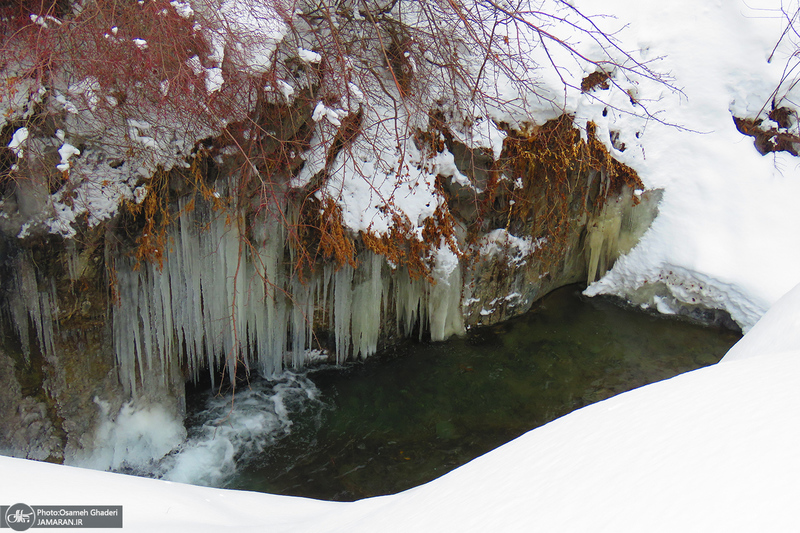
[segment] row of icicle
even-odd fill
[[[282,226],[266,219],[257,221],[249,239],[244,241],[236,217],[200,206],[188,211],[186,198],[179,200],[179,219],[171,229],[169,249],[164,251],[163,269],[151,263],[137,269],[133,258],[119,257],[115,264],[120,301],[113,313],[114,346],[122,384],[132,392],[164,377],[185,358],[191,379],[197,380],[203,367],[210,370],[213,381],[217,369],[224,368],[229,376],[235,374],[238,365],[254,366],[264,375],[271,375],[286,367],[303,367],[315,342],[313,325],[323,322],[323,328],[333,333],[336,361],[368,357],[376,352],[380,333],[387,317],[394,317],[397,334],[407,337],[416,326],[429,330],[434,341],[463,331],[460,269],[455,269],[448,278],[432,285],[424,280],[411,280],[405,273],[391,269],[384,258],[369,251],[360,254],[358,267],[325,265],[304,282],[291,275],[284,256],[285,238]]]

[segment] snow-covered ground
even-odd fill
[[[633,91],[659,119],[684,126],[679,128],[625,114],[625,101],[613,108],[589,95],[569,95],[568,102],[580,120],[595,119],[601,132],[618,131],[627,148],[613,154],[638,171],[647,186],[665,188],[659,216],[639,245],[588,291],[592,294],[611,293],[632,297],[668,313],[675,302],[700,303],[727,310],[745,329],[753,328],[720,364],[626,393],[573,413],[536,430],[428,484],[397,495],[344,504],[204,488],[0,457],[0,504],[59,505],[124,505],[125,530],[215,531],[230,528],[264,531],[749,531],[788,531],[800,528],[796,510],[800,494],[800,388],[795,377],[800,375],[800,287],[790,291],[800,280],[800,209],[800,169],[797,159],[787,154],[761,156],[734,126],[733,114],[746,118],[762,117],[790,88],[776,89],[795,49],[787,36],[767,62],[785,27],[779,0],[740,1],[688,0],[645,4],[631,0],[582,0],[576,4],[587,13],[612,13],[631,24],[616,34],[625,49],[642,49],[641,59],[654,61],[653,68],[670,72],[682,93],[670,93],[645,80],[616,80]],[[648,294],[647,285],[665,286],[670,298]],[[794,106],[792,95],[776,104]],[[770,306],[773,310],[752,327]]]
[[[221,531],[320,532],[495,531],[623,532],[794,531],[798,526],[796,508],[800,493],[800,426],[797,422],[800,409],[800,346],[795,329],[800,317],[800,285],[796,286],[737,344],[721,363],[625,393],[580,410],[537,429],[425,485],[394,495],[343,503],[208,488],[2,457],[0,463],[4,482],[0,487],[0,504],[24,503],[31,505],[122,505],[125,531]]]
[[[724,309],[747,331],[771,304],[800,280],[800,275],[795,266],[800,258],[800,211],[794,206],[800,187],[798,159],[787,154],[761,156],[753,147],[753,139],[738,132],[732,118],[764,118],[773,105],[795,107],[796,97],[781,80],[785,68],[796,68],[795,44],[788,35],[776,46],[786,26],[780,7],[794,13],[798,5],[783,1],[674,2],[643,4],[624,0],[579,2],[587,11],[611,13],[632,24],[618,36],[627,46],[644,49],[643,58],[663,57],[654,67],[670,73],[683,94],[660,94],[645,80],[637,92],[662,120],[678,124],[692,131],[680,130],[651,120],[642,130],[630,118],[611,111],[602,129],[619,130],[631,148],[614,156],[636,168],[646,185],[665,189],[659,217],[637,247],[615,265],[611,273],[588,289],[589,294],[610,293],[630,297],[670,313],[671,302],[698,303]],[[667,299],[648,295],[648,285],[663,284],[667,289]],[[591,106],[578,112],[601,121]],[[643,131],[640,139],[629,138],[636,131]]]

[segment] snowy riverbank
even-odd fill
[[[590,13],[615,13],[632,24],[618,35],[626,49],[643,49],[642,60],[665,56],[658,66],[671,72],[683,93],[665,95],[659,86],[640,79],[638,90],[658,118],[683,125],[683,129],[619,113],[589,95],[572,95],[576,121],[596,120],[601,132],[617,132],[628,147],[613,154],[637,170],[648,187],[665,189],[659,216],[640,244],[588,292],[617,294],[668,313],[678,306],[695,304],[727,310],[745,329],[753,328],[722,363],[626,393],[575,412],[527,434],[426,485],[395,495],[346,504],[204,488],[0,457],[0,505],[123,505],[125,531],[217,531],[228,529],[277,532],[470,531],[784,531],[797,528],[796,503],[800,497],[800,388],[796,382],[800,372],[800,287],[772,305],[798,281],[800,170],[797,158],[784,153],[761,156],[749,138],[738,132],[732,118],[763,118],[770,107],[797,101],[796,87],[781,86],[785,67],[796,68],[792,40],[783,40],[772,62],[767,61],[785,26],[778,2],[692,2],[682,0],[646,8],[629,0],[583,1],[578,6]]]
[[[800,321],[800,286],[791,291],[732,352],[735,359],[625,393],[575,412],[527,434],[430,483],[396,495],[342,503],[206,488],[2,457],[0,467],[6,481],[0,489],[0,503],[38,505],[122,505],[125,531],[217,531],[229,529],[278,532],[431,531],[737,531],[788,531],[797,524],[793,510],[800,495],[800,426],[796,423],[800,405],[800,342],[774,344],[777,339],[791,339]]]

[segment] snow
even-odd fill
[[[68,143],[64,143],[59,149],[58,152],[61,157],[61,160],[57,167],[58,170],[63,172],[69,170],[70,166],[69,160],[73,156],[80,155],[80,150]]]
[[[194,15],[194,11],[191,6],[188,2],[183,2],[179,0],[174,0],[169,3],[181,17],[189,19]]]
[[[800,495],[800,426],[796,423],[800,402],[800,339],[795,331],[800,317],[800,285],[785,296],[730,352],[738,357],[593,404],[532,431],[427,484],[395,495],[342,503],[207,488],[3,457],[0,462],[5,478],[15,480],[0,487],[0,501],[66,505],[122,505],[126,531],[274,531],[278,532],[535,531],[595,532],[684,531],[788,531],[796,529],[795,505]]]
[[[422,227],[425,219],[431,217],[444,200],[435,188],[436,174],[452,175],[454,164],[449,169],[439,168],[436,159],[427,159],[416,146],[410,135],[401,135],[401,143],[397,142],[396,131],[404,129],[404,117],[395,115],[393,111],[385,109],[385,115],[377,119],[371,127],[366,141],[357,142],[345,153],[340,153],[331,165],[332,173],[319,195],[334,198],[342,209],[343,223],[354,231],[369,231],[380,235],[386,234],[393,225],[393,214],[400,213],[411,223],[412,230],[418,239],[422,241]],[[321,169],[325,160],[324,144],[320,142],[317,150],[311,150],[306,164],[293,185],[299,184],[313,176],[316,169]],[[327,121],[318,124],[329,123],[330,117],[326,110]]]
[[[278,89],[284,97],[288,103],[292,102],[295,91],[294,87],[282,80],[278,80],[277,82]]]
[[[800,88],[783,84],[781,77],[794,52],[790,39],[781,42],[771,63],[767,61],[784,28],[777,1],[677,1],[646,5],[634,0],[581,0],[575,4],[587,13],[616,13],[621,20],[593,19],[604,28],[615,28],[620,47],[673,79],[680,93],[620,68],[611,68],[613,88],[582,93],[575,88],[596,65],[579,61],[557,46],[550,50],[556,60],[570,69],[535,71],[539,84],[535,94],[510,83],[490,66],[485,73],[496,105],[456,135],[468,145],[497,155],[503,137],[496,124],[541,123],[569,110],[579,126],[594,120],[600,139],[618,159],[636,169],[647,188],[665,189],[657,218],[640,243],[605,276],[588,288],[587,294],[616,294],[669,314],[684,304],[724,309],[749,333],[716,365],[626,393],[580,410],[533,431],[428,484],[397,495],[344,504],[203,488],[0,457],[7,482],[0,487],[0,502],[122,504],[128,530],[217,531],[221,529],[291,531],[780,531],[797,529],[795,508],[800,494],[800,427],[800,388],[795,377],[800,375],[800,240],[800,209],[800,166],[794,157],[781,153],[762,157],[733,124],[733,116],[762,119],[778,86],[790,94],[782,103],[796,101]],[[415,123],[401,111],[372,101],[376,115],[363,126],[368,141],[331,162],[332,177],[318,194],[338,199],[345,224],[353,230],[388,232],[392,215],[381,208],[392,204],[417,227],[444,202],[434,188],[436,174],[462,179],[446,151],[429,158],[419,152],[408,134]],[[193,70],[221,69],[223,59],[259,74],[288,29],[268,7],[223,0],[214,8],[191,5],[205,20],[204,31],[217,35],[209,69],[190,61]],[[76,212],[90,212],[90,221],[113,215],[121,198],[131,198],[137,169],[127,168],[106,187],[77,188],[75,203],[85,211],[67,210],[53,220],[53,230],[68,235]],[[301,187],[325,167],[326,146],[345,114],[320,102],[319,118],[305,166],[293,184]],[[156,142],[146,121],[129,121],[131,139],[146,146]],[[77,114],[75,95],[91,101],[91,85],[57,96],[64,109]],[[483,243],[492,251],[501,237],[520,253],[536,245],[516,236],[498,234]],[[263,44],[244,52],[231,47],[225,27]],[[585,57],[600,57],[598,42],[577,34],[572,41]],[[443,248],[435,260],[442,279],[454,273],[452,254]],[[8,147],[21,156],[24,128],[18,128]],[[299,59],[314,64],[320,54],[299,48]],[[533,63],[548,65],[541,48],[531,55]],[[124,443],[128,437],[108,431],[109,439]],[[93,154],[83,153],[76,164],[85,164]],[[351,93],[363,101],[366,86]],[[20,104],[12,113],[18,118],[26,112]],[[512,35],[510,48],[525,41]],[[559,75],[574,87],[565,90]],[[279,85],[288,100],[294,93]]]
[[[49,15],[43,17],[35,14],[30,14],[30,19],[33,23],[38,25],[45,29],[49,29],[50,25],[47,23],[52,23],[59,27],[62,23],[62,22],[55,18]]]
[[[530,237],[519,237],[509,233],[506,229],[500,228],[490,232],[481,239],[479,243],[481,256],[488,258],[499,256],[503,257],[509,264],[516,265],[523,264],[529,256],[546,242],[546,238],[540,238],[535,241]]]
[[[203,67],[199,57],[196,54],[187,60],[186,63],[195,75],[199,75],[200,73],[204,72],[204,67]]]
[[[683,94],[664,93],[645,80],[638,80],[637,93],[660,119],[683,126],[683,130],[651,120],[644,121],[612,109],[605,118],[596,109],[606,105],[583,97],[576,121],[592,118],[601,129],[618,131],[629,149],[613,155],[637,170],[648,188],[665,188],[657,219],[640,244],[614,267],[610,274],[587,289],[590,295],[605,293],[638,299],[648,284],[661,283],[667,287],[663,296],[675,303],[701,304],[726,310],[747,331],[783,293],[800,281],[800,274],[794,266],[800,259],[800,244],[796,238],[800,224],[800,212],[794,204],[800,189],[800,168],[793,157],[784,153],[761,157],[753,147],[752,139],[736,131],[732,116],[755,118],[760,111],[763,118],[793,49],[785,39],[770,64],[766,60],[783,31],[778,2],[671,2],[644,9],[626,0],[607,2],[583,1],[580,8],[616,14],[631,24],[618,35],[628,47],[642,48],[642,59],[662,58],[656,68],[671,73]]]
[[[507,134],[498,128],[494,120],[477,120],[466,134],[460,134],[457,130],[454,135],[459,141],[464,143],[467,147],[472,148],[485,147],[490,149],[495,160],[499,159],[501,154],[504,140]]]
[[[29,136],[29,130],[25,127],[21,127],[15,131],[13,135],[11,140],[7,146],[15,155],[17,157],[21,159],[24,155],[24,150],[23,146],[25,142]]]
[[[212,53],[209,58],[217,63],[216,67],[222,67],[223,60],[230,62],[232,67],[254,75],[264,74],[269,70],[277,46],[290,29],[276,10],[280,2],[259,2],[251,0],[226,0],[198,1],[194,0],[190,5],[196,17],[202,21],[201,26],[213,47]],[[180,14],[188,12],[185,8],[181,8]]]
[[[359,102],[365,101],[365,96],[363,92],[355,83],[349,82],[348,87],[350,94]]]
[[[316,122],[320,121],[324,118],[328,120],[333,125],[337,127],[341,126],[341,119],[347,116],[347,111],[340,109],[336,109],[328,107],[321,101],[316,104],[316,105],[312,114],[312,120]]]
[[[212,93],[217,91],[221,88],[224,83],[224,78],[222,73],[222,69],[217,67],[213,67],[211,68],[205,69],[205,80],[206,88],[207,92]]]
[[[316,64],[322,62],[322,56],[316,52],[299,47],[298,50],[298,56],[303,62],[311,64]]]
[[[766,350],[774,353],[778,353],[794,351],[800,344],[800,285],[797,285],[790,291],[776,302],[751,330],[724,356],[723,363],[748,358],[758,354],[759,350]]]

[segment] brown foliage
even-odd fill
[[[738,130],[743,134],[754,138],[754,145],[760,154],[765,155],[772,152],[785,151],[795,156],[798,156],[798,145],[800,145],[800,136],[785,130],[790,125],[789,118],[793,113],[786,108],[779,108],[769,112],[769,118],[773,120],[779,124],[779,128],[763,128],[763,119],[744,119],[733,117],[734,122]],[[782,122],[787,126],[781,126]]]
[[[137,261],[136,268],[139,268],[142,263],[149,263],[156,264],[159,269],[163,268],[164,251],[167,244],[167,230],[171,221],[169,209],[168,186],[168,174],[160,169],[150,179],[147,185],[147,193],[141,203],[127,202],[126,209],[130,214],[143,220],[144,224],[139,235],[136,239],[136,247],[133,254]]]
[[[348,264],[353,267],[358,266],[355,259],[356,253],[355,244],[347,229],[343,225],[340,207],[333,200],[329,198],[321,202],[313,196],[308,196],[305,200],[301,209],[297,230],[298,238],[293,242],[297,259],[296,269],[301,276],[305,276],[307,270],[313,269],[320,260],[333,260],[337,266]]]
[[[609,80],[611,75],[603,71],[595,71],[582,79],[580,88],[583,93],[589,92],[595,89],[609,90],[610,86]]]
[[[392,225],[388,234],[379,235],[372,232],[361,232],[360,235],[366,248],[377,254],[384,256],[392,265],[405,267],[411,280],[422,278],[431,283],[435,282],[432,273],[435,259],[434,250],[438,249],[442,242],[446,243],[454,253],[459,253],[455,237],[452,217],[445,205],[440,205],[435,211],[433,216],[426,219],[422,231],[422,240],[417,234],[408,217],[401,213],[395,212],[392,216]]]
[[[558,251],[562,249],[570,227],[570,221],[590,212],[599,212],[608,198],[620,192],[625,185],[633,189],[644,189],[643,185],[635,171],[614,159],[605,147],[596,137],[596,126],[590,122],[586,128],[586,141],[582,137],[580,130],[573,126],[573,117],[563,115],[525,133],[511,132],[505,143],[501,161],[505,170],[523,181],[520,189],[508,180],[493,179],[484,194],[482,212],[484,216],[493,216],[487,206],[494,206],[495,225],[499,215],[506,218],[506,227],[515,222],[532,220],[535,226],[531,233],[535,236],[548,238],[541,252],[543,260],[559,257]],[[592,172],[599,172],[605,179],[607,186],[600,185],[594,193],[589,195],[587,177]]]

